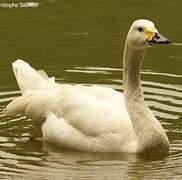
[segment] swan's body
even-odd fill
[[[169,141],[162,127],[149,109],[144,100],[143,94],[140,83],[140,70],[143,54],[147,45],[146,37],[150,43],[154,42],[156,36],[153,32],[157,33],[152,22],[145,20],[138,20],[133,23],[128,34],[125,45],[124,60],[124,71],[123,75],[124,95],[110,88],[95,86],[70,85],[58,84],[54,81],[54,78],[48,78],[44,72],[37,72],[21,59],[13,63],[13,69],[19,86],[22,92],[22,96],[10,103],[7,107],[6,115],[15,115],[20,114],[32,119],[34,123],[41,127],[44,140],[67,148],[96,152],[129,152],[149,154],[156,153],[167,153],[169,148]],[[138,33],[137,27],[148,29],[145,35]],[[161,38],[157,38],[156,43]],[[149,34],[149,28],[151,31]]]

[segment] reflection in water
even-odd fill
[[[173,46],[182,46],[182,43],[172,43]]]

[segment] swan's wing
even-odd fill
[[[25,115],[30,118],[34,121],[42,121],[46,116],[48,112],[52,112],[59,118],[64,118],[66,122],[84,134],[88,136],[96,136],[100,134],[104,133],[108,131],[118,132],[119,129],[126,126],[126,127],[131,125],[128,115],[125,109],[122,109],[118,102],[116,103],[109,103],[109,101],[103,101],[91,93],[82,86],[60,85],[56,84],[50,88],[47,88],[34,91],[29,91],[20,97],[16,99],[7,106],[7,115],[13,115],[20,114]],[[114,99],[120,98],[120,94],[119,97]]]
[[[66,122],[67,122],[74,127],[84,134],[88,136],[96,136],[100,133],[104,133],[107,131],[118,131],[121,127],[126,125],[126,126],[130,125],[130,119],[129,119],[127,111],[120,106],[118,102],[114,103],[115,102],[111,103],[108,101],[104,101],[98,98],[87,90],[86,90],[84,86],[79,86],[63,85],[61,89],[60,94],[58,99],[58,103],[60,107],[60,111],[57,113],[55,113],[58,118],[60,117],[64,118]],[[115,98],[117,101],[120,96],[119,94],[118,98]],[[60,113],[61,110],[61,115]]]
[[[66,122],[64,118],[59,118],[54,115],[56,114],[50,113],[49,113],[46,118],[46,120],[42,126],[42,129],[43,139],[54,144],[58,145],[62,147],[70,148],[80,150],[84,150],[82,149],[89,151],[91,150],[94,151],[94,140],[96,144],[96,141],[92,138],[90,138],[86,136],[81,132],[71,125]],[[100,143],[100,147],[102,147],[102,146]]]
[[[127,109],[125,109],[124,98],[123,93],[117,91],[111,88],[107,87],[100,86],[96,85],[91,85],[93,86],[82,86],[82,88],[84,88],[93,95],[100,100],[107,103],[111,104],[111,106],[115,106],[121,108],[123,111]]]
[[[46,120],[42,126],[42,130],[43,138],[46,141],[53,143],[62,147],[74,149],[81,150],[96,152],[135,152],[136,148],[136,142],[134,136],[132,136],[132,132],[127,132],[127,134],[125,134],[125,132],[120,131],[120,133],[114,132],[116,131],[111,131],[108,129],[104,132],[103,132],[99,130],[99,134],[95,134],[89,135],[84,133],[67,122],[64,118],[60,118],[56,117],[54,113],[49,113],[46,118]],[[92,131],[90,130],[88,129],[88,131]]]

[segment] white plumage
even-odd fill
[[[159,141],[168,143],[165,133],[156,119],[156,128],[149,124],[149,129],[144,122],[138,120],[140,125],[140,126],[135,126],[137,114],[134,110],[125,108],[135,108],[135,106],[130,106],[130,103],[134,105],[138,102],[135,90],[133,90],[134,99],[128,99],[127,96],[133,88],[132,83],[126,78],[128,84],[125,83],[125,86],[128,90],[124,98],[123,94],[113,89],[99,86],[85,86],[79,85],[57,84],[54,77],[48,78],[47,74],[43,71],[37,71],[34,69],[27,63],[21,60],[17,60],[12,64],[14,73],[21,91],[23,94],[8,105],[5,114],[13,116],[19,114],[27,116],[29,118],[42,129],[43,140],[64,147],[78,150],[82,150],[96,152],[142,152],[149,148],[156,149],[152,146],[157,144],[151,142],[151,146],[144,139],[141,144],[139,139],[140,133],[135,131],[140,131],[141,124],[149,131],[149,134],[153,136],[151,132],[159,130],[159,138],[157,132],[156,139],[163,138],[166,140]],[[138,38],[139,42],[142,43],[141,38],[145,35],[143,33],[139,38],[138,31],[134,32],[135,26],[145,27],[154,25],[150,21],[144,20],[139,20],[134,22],[126,39],[130,39],[136,34],[136,39]],[[129,57],[125,54],[125,60],[128,64],[135,56]],[[143,52],[147,43],[146,38],[145,37],[146,43],[141,46]],[[126,76],[134,76],[133,71]],[[144,102],[144,112],[148,110]],[[125,67],[124,71],[126,72],[130,67]],[[127,51],[127,40],[126,41],[125,51]],[[145,115],[140,114],[142,119]],[[136,59],[139,56],[136,52]],[[138,87],[140,90],[140,83]],[[153,122],[153,116],[151,118]],[[143,100],[141,104],[142,107]]]
[[[80,150],[107,152],[129,151],[128,147],[136,145],[133,140],[135,136],[133,132],[131,123],[124,105],[123,96],[121,93],[109,88],[97,86],[88,86],[76,85],[74,86],[66,84],[61,85],[47,79],[42,76],[25,62],[21,60],[18,60],[12,64],[20,88],[23,93],[20,97],[15,100],[8,105],[6,114],[13,115],[20,114],[24,114],[38,124],[45,119],[46,119],[42,126],[43,140],[57,144],[64,147]],[[123,132],[119,130],[123,128]]]

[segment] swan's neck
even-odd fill
[[[126,108],[128,112],[137,138],[137,142],[138,146],[137,148],[137,152],[147,154],[156,152],[157,153],[167,153],[169,149],[169,142],[166,134],[164,130],[158,121],[150,110],[145,101],[141,85],[140,73],[140,69],[142,65],[142,61],[144,54],[145,50],[137,49],[133,49],[129,46],[127,42],[126,42],[125,46],[123,63],[123,76],[124,96]]]

